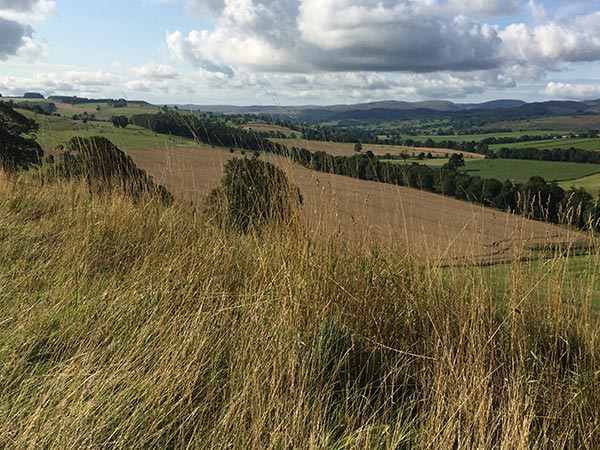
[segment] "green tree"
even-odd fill
[[[224,168],[225,172],[219,187],[215,189],[207,196],[206,203],[207,207],[206,214],[209,220],[222,227],[230,228],[243,232],[251,230],[258,230],[270,224],[279,224],[289,222],[294,216],[302,201],[298,188],[290,184],[284,171],[270,163],[254,158],[234,158],[226,163]]]
[[[354,145],[354,151],[357,152],[361,152],[363,148],[361,143],[359,142]]]
[[[39,164],[40,160],[43,155],[42,149],[32,136],[38,129],[38,124],[34,121],[29,119],[18,113],[8,104],[0,103],[0,167],[6,171],[12,171],[26,169],[33,165]]]
[[[446,165],[448,168],[453,169],[458,169],[456,168],[461,167],[465,166],[465,164],[464,157],[462,153],[455,153],[450,156],[449,161]]]
[[[111,117],[111,121],[114,126],[118,128],[126,128],[129,124],[129,120],[127,116],[121,115],[117,116],[115,115]]]

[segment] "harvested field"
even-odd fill
[[[509,260],[524,255],[527,247],[582,240],[584,235],[555,226],[525,219],[457,200],[409,188],[314,172],[295,164],[284,158],[269,155],[262,157],[283,167],[292,181],[299,187],[304,198],[304,220],[316,236],[337,234],[356,245],[377,243],[414,255],[432,263],[490,263]],[[183,148],[136,150],[129,152],[137,164],[146,170],[183,202],[191,202],[201,209],[204,196],[219,183],[224,162],[235,156],[224,150],[203,147],[199,148]]]
[[[293,130],[289,128],[271,124],[250,123],[248,124],[242,125],[242,129],[250,131],[265,132],[270,132],[270,131],[283,133],[287,135],[295,133],[300,136],[302,133]]]
[[[484,155],[456,150],[439,148],[420,148],[392,145],[363,144],[362,152],[372,151],[375,155],[382,156],[387,154],[398,155],[404,152],[412,156],[416,156],[422,152],[426,153],[430,152],[436,156],[443,156],[447,154],[462,153],[465,158],[484,159]],[[277,139],[274,140],[290,147],[295,147],[304,148],[311,151],[323,151],[334,156],[350,156],[356,154],[353,143],[343,143],[320,141],[316,141],[297,139]]]

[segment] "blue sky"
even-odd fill
[[[0,0],[0,94],[15,95],[25,91],[97,97],[104,96],[148,100],[156,103],[241,104],[315,104],[348,103],[389,99],[406,100],[440,99],[467,102],[504,98],[532,100],[600,98],[600,0],[552,1],[520,0],[299,0]]]

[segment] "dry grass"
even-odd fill
[[[370,151],[379,156],[384,156],[389,153],[391,155],[399,155],[403,153],[407,153],[411,156],[416,156],[422,152],[426,153],[430,152],[437,157],[454,154],[463,154],[466,159],[484,159],[484,155],[456,150],[439,148],[421,148],[393,145],[362,144],[362,153]],[[354,144],[322,141],[315,141],[299,139],[277,139],[276,141],[284,144],[291,148],[292,147],[304,148],[313,152],[322,151],[335,156],[350,156],[355,155]]]
[[[249,131],[266,132],[279,132],[283,133],[287,135],[294,134],[301,135],[302,133],[289,128],[278,125],[271,124],[255,123],[250,123],[241,126],[241,128]]]
[[[32,178],[14,182],[0,177],[0,449],[185,449],[202,448],[409,449],[509,449],[600,448],[599,324],[585,282],[592,273],[577,273],[581,289],[572,293],[563,288],[569,276],[564,270],[565,258],[556,258],[540,266],[537,276],[527,277],[515,266],[506,298],[500,296],[475,272],[417,264],[410,257],[380,248],[352,250],[337,238],[335,227],[325,230],[318,240],[307,231],[274,230],[261,238],[226,233],[209,227],[195,213],[149,201],[134,204],[116,194],[90,198],[87,188],[68,183],[40,184]]]
[[[284,158],[263,154],[264,158],[283,167],[291,181],[299,187],[304,199],[303,217],[306,225],[317,236],[329,229],[335,229],[341,240],[348,244],[383,245],[401,253],[409,253],[436,264],[440,262],[467,262],[486,263],[510,260],[525,253],[527,247],[585,240],[585,235],[555,226],[522,218],[454,199],[418,190],[311,171]],[[235,156],[226,151],[207,147],[188,149],[181,148],[137,150],[128,152],[137,164],[155,177],[156,181],[164,185],[177,197],[186,203],[191,202],[201,209],[205,195],[221,180],[223,163]]]

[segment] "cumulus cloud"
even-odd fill
[[[551,71],[560,70],[568,63],[600,60],[600,11],[567,19],[555,19],[541,3],[529,0],[526,6],[532,23],[514,23],[503,27],[485,22],[498,14],[514,13],[520,9],[520,0],[234,0],[187,0],[188,8],[208,14],[214,19],[214,28],[209,30],[193,30],[186,35],[178,31],[166,35],[167,46],[175,57],[210,72],[220,72],[231,78],[240,71],[267,73],[390,72],[419,74],[449,72],[461,79],[469,79],[464,73],[486,71],[491,82],[521,79],[538,79]]]
[[[15,55],[24,44],[26,39],[31,37],[33,31],[31,27],[14,21],[4,19],[0,17],[0,59],[6,59],[8,56]]]
[[[56,13],[56,5],[54,1],[46,0],[0,0],[0,60],[19,54],[29,58],[37,56],[45,49],[44,44],[34,41],[32,37],[34,32],[31,23],[39,22],[50,13]]]
[[[544,91],[545,95],[552,98],[560,98],[578,100],[600,98],[600,84],[576,84],[560,82],[549,82]]]
[[[138,68],[134,68],[133,71],[138,77],[146,79],[159,80],[168,80],[177,78],[178,74],[176,70],[172,67],[167,65],[151,63],[144,66]]]

